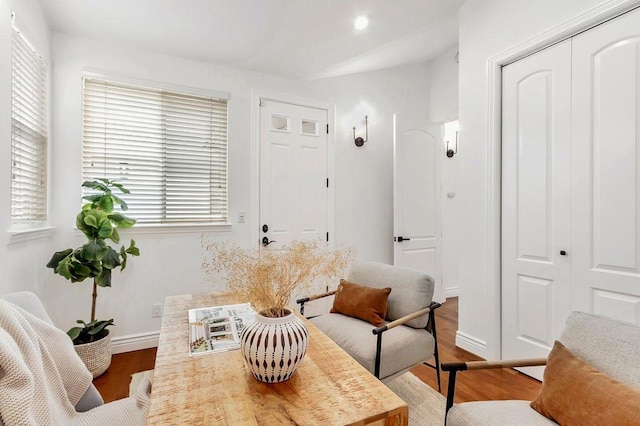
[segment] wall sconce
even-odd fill
[[[354,142],[357,147],[362,147],[364,144],[368,139],[368,116],[365,116],[365,138],[360,137],[356,137],[355,135],[355,131],[356,127],[354,126],[353,128]]]
[[[454,148],[450,148],[450,142],[448,139],[446,142],[446,157],[451,158],[457,153],[458,149],[458,131],[455,131],[455,144]]]

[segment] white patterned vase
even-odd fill
[[[279,318],[273,318],[257,315],[256,320],[246,326],[241,334],[241,349],[245,360],[253,375],[257,380],[267,383],[278,383],[286,381],[294,375],[307,350],[309,335],[307,328],[297,316],[289,311],[287,316]]]

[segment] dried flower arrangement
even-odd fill
[[[329,249],[326,243],[318,240],[294,241],[280,251],[273,251],[262,248],[257,250],[242,249],[229,242],[211,242],[204,233],[201,237],[201,242],[205,251],[202,266],[207,279],[215,280],[226,277],[228,292],[240,300],[246,300],[262,315],[268,317],[284,317],[291,311],[287,308],[295,290],[305,289],[318,280],[328,280],[340,276],[344,271],[352,257],[352,249]]]

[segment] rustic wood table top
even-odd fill
[[[304,320],[310,334],[308,351],[298,370],[290,380],[277,384],[266,384],[255,380],[245,365],[240,349],[191,357],[188,352],[189,344],[188,309],[237,303],[237,301],[221,295],[202,294],[171,296],[166,299],[153,378],[148,424],[271,425],[408,425],[408,408],[405,402],[378,380],[308,321]]]

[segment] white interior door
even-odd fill
[[[440,134],[439,126],[417,117],[394,115],[394,264],[426,272],[433,277],[435,284],[434,301],[443,302],[445,298],[441,277],[441,213],[440,196],[441,189],[440,172],[440,163],[442,155],[440,138],[435,136]]]
[[[569,256],[571,252],[570,216],[571,82],[571,40],[546,49],[503,68],[502,135],[502,359],[545,357],[558,337],[571,310],[570,301],[571,281]],[[541,380],[542,367],[524,368],[526,373]]]
[[[603,315],[640,325],[640,133],[640,10],[635,10],[575,37],[573,46],[574,146],[572,152],[573,212],[572,299],[574,309]]]
[[[327,127],[328,111],[320,109],[262,99],[260,110],[260,239],[260,244],[267,244],[268,250],[280,250],[284,246],[295,240],[314,239],[329,240],[328,227],[328,167],[327,146],[328,142]],[[325,300],[309,307],[306,313],[312,315],[317,307],[320,313],[326,311]],[[314,288],[306,290],[316,294],[326,289],[324,288]]]

